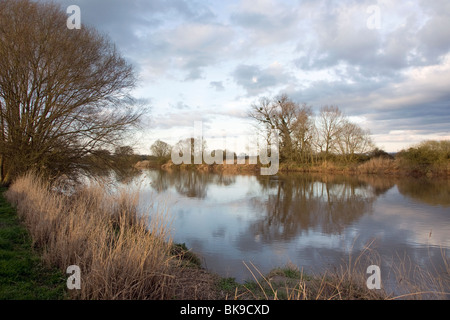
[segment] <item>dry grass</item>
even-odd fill
[[[411,262],[410,258],[405,255],[401,256],[397,255],[396,260],[393,264],[393,273],[396,280],[399,285],[399,289],[396,295],[392,295],[391,299],[426,300],[446,300],[450,299],[450,260],[446,255],[444,249],[441,249],[441,255],[443,268],[438,268],[433,265],[427,270]]]
[[[243,286],[246,290],[236,290],[235,299],[311,300],[376,300],[387,299],[389,296],[382,290],[371,290],[367,288],[366,281],[368,276],[365,272],[368,265],[379,264],[379,259],[374,251],[370,249],[370,243],[355,259],[350,254],[347,261],[333,270],[326,270],[316,274],[307,274],[296,266],[292,264],[288,264],[285,268],[281,268],[273,270],[265,277],[252,263],[245,265],[255,281]]]
[[[108,195],[100,185],[83,188],[71,196],[56,192],[47,184],[32,174],[28,174],[15,181],[6,194],[7,199],[17,207],[17,211],[30,231],[35,246],[43,251],[43,260],[50,265],[59,267],[64,272],[69,265],[78,265],[81,269],[81,290],[74,291],[73,298],[86,299],[126,300],[131,299],[167,299],[173,295],[171,283],[175,277],[169,274],[170,266],[177,262],[169,253],[171,242],[169,238],[166,211],[152,212],[150,220],[147,215],[138,214],[138,193],[133,194],[123,191]]]
[[[366,162],[365,162],[357,167],[357,171],[360,173],[371,174],[392,174],[398,172],[399,168],[397,161],[387,158],[379,157],[377,158],[373,158]]]
[[[420,300],[448,300],[450,296],[449,288],[450,282],[450,263],[443,250],[442,257],[444,261],[444,270],[425,270],[416,265],[412,264],[410,260],[404,257],[395,263],[390,271],[397,284],[396,292],[386,292],[382,281],[381,289],[368,289],[367,280],[369,276],[366,272],[368,265],[381,265],[381,260],[375,250],[371,249],[372,241],[354,258],[350,253],[347,260],[332,270],[328,269],[314,274],[308,274],[301,270],[295,265],[289,264],[282,268],[273,269],[268,275],[263,275],[253,263],[244,263],[254,280],[236,288],[233,299],[297,300]]]

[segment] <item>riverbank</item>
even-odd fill
[[[450,178],[450,141],[444,140],[442,141],[425,141],[406,150],[402,150],[395,154],[389,154],[377,148],[370,152],[365,154],[341,155],[332,153],[328,154],[320,153],[311,155],[309,159],[303,162],[289,161],[283,161],[279,163],[279,172],[291,172],[336,174],[369,174],[399,176],[426,177],[430,178],[439,177]],[[256,157],[250,165],[250,158],[246,157],[244,164],[238,164],[236,159],[229,161],[224,159],[224,163],[208,165],[204,163],[200,164],[186,164],[176,165],[165,157],[159,161],[141,161],[135,164],[136,168],[142,169],[151,168],[159,168],[165,170],[196,169],[194,170],[230,174],[258,174],[262,166]]]
[[[303,165],[295,163],[280,163],[278,173],[288,173],[292,172],[349,175],[359,174],[385,176],[398,177],[414,177],[418,178],[422,177],[433,178],[450,178],[450,164],[430,165],[417,165],[405,164],[401,159],[379,158],[374,158],[361,163],[342,163],[330,161],[323,161],[317,164],[311,165]],[[209,172],[223,174],[254,174],[258,175],[263,166],[259,164],[249,164],[248,161],[244,164],[231,163],[215,164],[211,165],[203,164],[188,164],[175,165],[170,159],[167,163],[161,164],[155,162],[143,161],[139,162],[134,166],[138,169],[160,169],[168,171],[181,170],[196,170],[200,172]]]
[[[7,189],[0,187],[0,300],[58,300],[65,299],[66,295],[65,288],[65,277],[61,271],[55,268],[49,268],[43,265],[40,258],[40,253],[33,248],[32,241],[28,231],[18,217],[16,211],[6,200],[3,195]]]
[[[137,206],[139,202],[138,193],[131,190],[121,190],[113,194],[108,193],[105,187],[100,185],[80,186],[71,196],[57,191],[62,187],[55,188],[34,176],[28,175],[17,180],[6,193],[8,200],[13,204],[31,236],[30,240],[40,255],[39,261],[47,268],[55,268],[64,273],[68,265],[78,265],[81,270],[81,290],[68,292],[67,299],[106,300],[143,300],[148,299],[163,300],[284,299],[292,300],[303,299],[345,299],[364,300],[396,298],[378,290],[369,290],[366,285],[366,272],[353,263],[336,267],[317,274],[307,274],[293,265],[275,269],[264,275],[250,262],[245,262],[252,280],[241,284],[230,278],[223,278],[202,267],[201,260],[184,245],[177,245],[172,242],[170,232],[170,215],[167,208],[153,208],[140,212]],[[417,298],[416,291],[406,291],[406,298]],[[66,278],[62,277],[57,284],[65,286]],[[364,261],[362,256],[351,261]]]

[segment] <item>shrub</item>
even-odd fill
[[[446,164],[450,161],[450,140],[444,140],[442,141],[425,141],[417,145],[406,150],[403,150],[396,156],[400,159],[407,164],[413,166],[417,166],[421,167],[428,166],[438,166]]]

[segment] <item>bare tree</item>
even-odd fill
[[[329,154],[333,152],[337,144],[338,139],[343,127],[345,118],[343,114],[339,108],[335,106],[325,106],[321,108],[320,113],[318,117],[318,127],[319,141],[320,151],[324,152],[327,159]]]
[[[305,163],[309,161],[313,161],[314,152],[315,126],[313,118],[313,113],[311,107],[303,105],[298,114],[293,128],[293,136],[295,140],[298,157],[300,162]]]
[[[0,0],[0,169],[0,181],[7,184],[15,175],[30,169],[44,171],[53,176],[72,173],[81,170],[89,170],[83,159],[101,149],[109,149],[120,142],[124,132],[137,122],[141,113],[134,110],[132,100],[128,94],[135,84],[135,79],[132,68],[119,54],[113,44],[94,30],[85,26],[80,30],[69,30],[66,26],[67,15],[58,5],[51,3],[38,3],[28,0]]]
[[[254,118],[262,128],[265,134],[267,145],[270,145],[272,137],[271,131],[277,130],[280,140],[280,156],[282,161],[285,160],[292,161],[296,159],[299,145],[295,139],[297,138],[306,139],[309,128],[308,122],[311,115],[311,109],[304,104],[302,105],[291,100],[287,95],[284,94],[271,100],[267,98],[260,99],[259,104],[253,104],[249,113],[249,117]],[[304,140],[299,143],[303,147],[306,145]]]
[[[342,125],[339,136],[337,142],[338,147],[342,155],[347,162],[350,162],[354,160],[356,154],[368,152],[374,148],[374,145],[370,137],[370,134],[368,130],[364,130],[358,125],[347,120],[345,120]]]
[[[159,140],[157,140],[151,147],[150,149],[153,155],[159,159],[160,160],[166,160],[170,158],[171,152],[171,146],[167,143],[163,141]]]

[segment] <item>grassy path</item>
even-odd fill
[[[57,300],[65,298],[66,287],[66,276],[57,270],[49,270],[42,265],[39,255],[32,247],[31,240],[26,228],[22,225],[15,211],[5,199],[2,195],[7,189],[0,187],[0,300]]]

